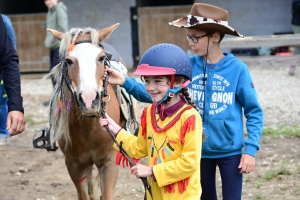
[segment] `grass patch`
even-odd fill
[[[269,180],[276,177],[277,175],[276,171],[274,170],[269,170],[271,171],[267,171],[264,178],[267,180]]]
[[[253,200],[265,200],[265,198],[260,195],[255,195],[253,198]]]
[[[243,180],[246,182],[251,182],[251,180],[250,176],[245,176],[247,177]]]
[[[283,167],[281,169],[277,170],[271,170],[266,172],[265,177],[264,175],[265,180],[269,180],[277,177],[281,175],[292,175],[292,173],[288,170]],[[279,178],[281,177],[278,178],[280,179],[283,177]]]
[[[265,127],[263,130],[263,135],[267,135],[274,139],[279,138],[280,135],[282,135],[286,137],[291,138],[300,137],[300,126],[296,125],[298,126],[281,125],[281,126],[275,128],[269,127]]]
[[[284,169],[280,169],[282,170],[278,171],[278,175],[291,175],[292,173],[288,170]]]
[[[35,122],[32,118],[31,116],[26,116],[25,115],[26,125],[30,126],[35,124]]]
[[[257,189],[260,189],[263,185],[263,183],[258,183],[256,186]]]
[[[296,194],[300,195],[300,188],[296,188],[295,190],[295,194]]]

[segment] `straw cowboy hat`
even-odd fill
[[[228,25],[228,11],[223,9],[216,6],[211,5],[202,3],[194,3],[191,9],[190,14],[186,16],[169,23],[169,25],[170,25],[183,28],[195,28],[206,31],[214,32],[218,32],[231,35],[242,37],[244,37],[244,36],[238,33],[238,32]]]

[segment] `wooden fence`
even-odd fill
[[[46,26],[45,28],[46,13],[39,14],[35,14],[15,15],[7,15],[10,17],[15,31],[17,43],[17,51],[19,56],[20,72],[42,72],[49,71],[50,64],[49,63],[49,50],[45,47],[44,42],[46,35]]]
[[[300,46],[300,34],[286,34],[284,35],[277,35],[257,36],[253,36],[242,38],[225,38],[221,43],[221,48],[227,49],[240,48],[246,48],[269,47],[292,46]],[[256,66],[287,66],[294,65],[300,62],[300,55],[282,56],[274,56],[269,55],[265,56],[238,56],[238,58],[245,62],[247,65]]]
[[[149,48],[154,45],[160,43],[170,43],[175,44],[188,51],[189,47],[186,38],[184,37],[186,29],[177,28],[169,25],[167,23],[184,16],[188,14],[190,10],[191,6],[166,6],[164,7],[142,7],[138,8],[138,19],[139,41],[139,52],[140,56]]]

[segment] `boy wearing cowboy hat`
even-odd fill
[[[175,27],[186,28],[186,36],[190,46],[196,55],[189,58],[192,64],[192,83],[188,86],[190,96],[197,106],[202,118],[205,138],[202,146],[201,167],[201,172],[202,200],[217,200],[216,185],[215,181],[216,173],[216,166],[219,168],[222,181],[222,194],[224,199],[238,200],[242,198],[242,193],[243,173],[248,174],[254,170],[256,153],[261,148],[258,143],[262,133],[263,123],[263,112],[257,97],[253,82],[249,71],[247,65],[229,53],[223,52],[220,47],[220,43],[226,34],[242,37],[244,37],[228,25],[228,11],[212,5],[200,3],[194,3],[192,7],[189,15],[169,23]],[[132,78],[122,76],[113,70],[107,69],[110,73],[109,82],[112,84],[119,84],[138,100],[145,102],[151,102],[151,98],[147,94],[143,85]],[[248,137],[244,140],[244,116],[246,119],[245,123]]]
[[[247,65],[229,53],[223,53],[220,47],[220,43],[225,34],[242,37],[237,31],[228,25],[228,11],[212,5],[200,3],[195,3],[192,7],[189,15],[169,23],[171,25],[182,28],[186,28],[186,36],[190,46],[196,55],[189,58],[193,67],[193,81],[189,91],[193,100],[198,106],[203,121],[204,133],[206,137],[202,147],[201,168],[201,176],[202,194],[201,199],[208,200],[217,199],[215,182],[216,166],[219,168],[222,181],[222,189],[223,199],[241,199],[242,193],[243,173],[249,173],[254,170],[256,153],[260,147],[258,143],[262,133],[263,123],[263,112],[258,100],[254,86]],[[246,116],[246,126],[248,138],[244,140],[244,127],[243,116]]]

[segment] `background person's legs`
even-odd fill
[[[6,124],[8,112],[7,101],[7,95],[5,94],[3,80],[0,80],[0,145],[4,145],[7,144],[8,132],[6,129]]]
[[[55,49],[50,51],[50,72],[60,61],[59,52],[59,48],[57,48]],[[51,76],[53,87],[54,88],[56,82],[54,78],[54,77]]]
[[[61,59],[60,60],[59,53],[59,48],[57,48],[55,49],[50,51],[50,67],[49,72],[59,63]],[[51,74],[51,79],[53,87],[54,89],[56,82],[56,81],[52,75]],[[48,106],[50,102],[51,101],[44,101],[43,104],[44,106]]]

